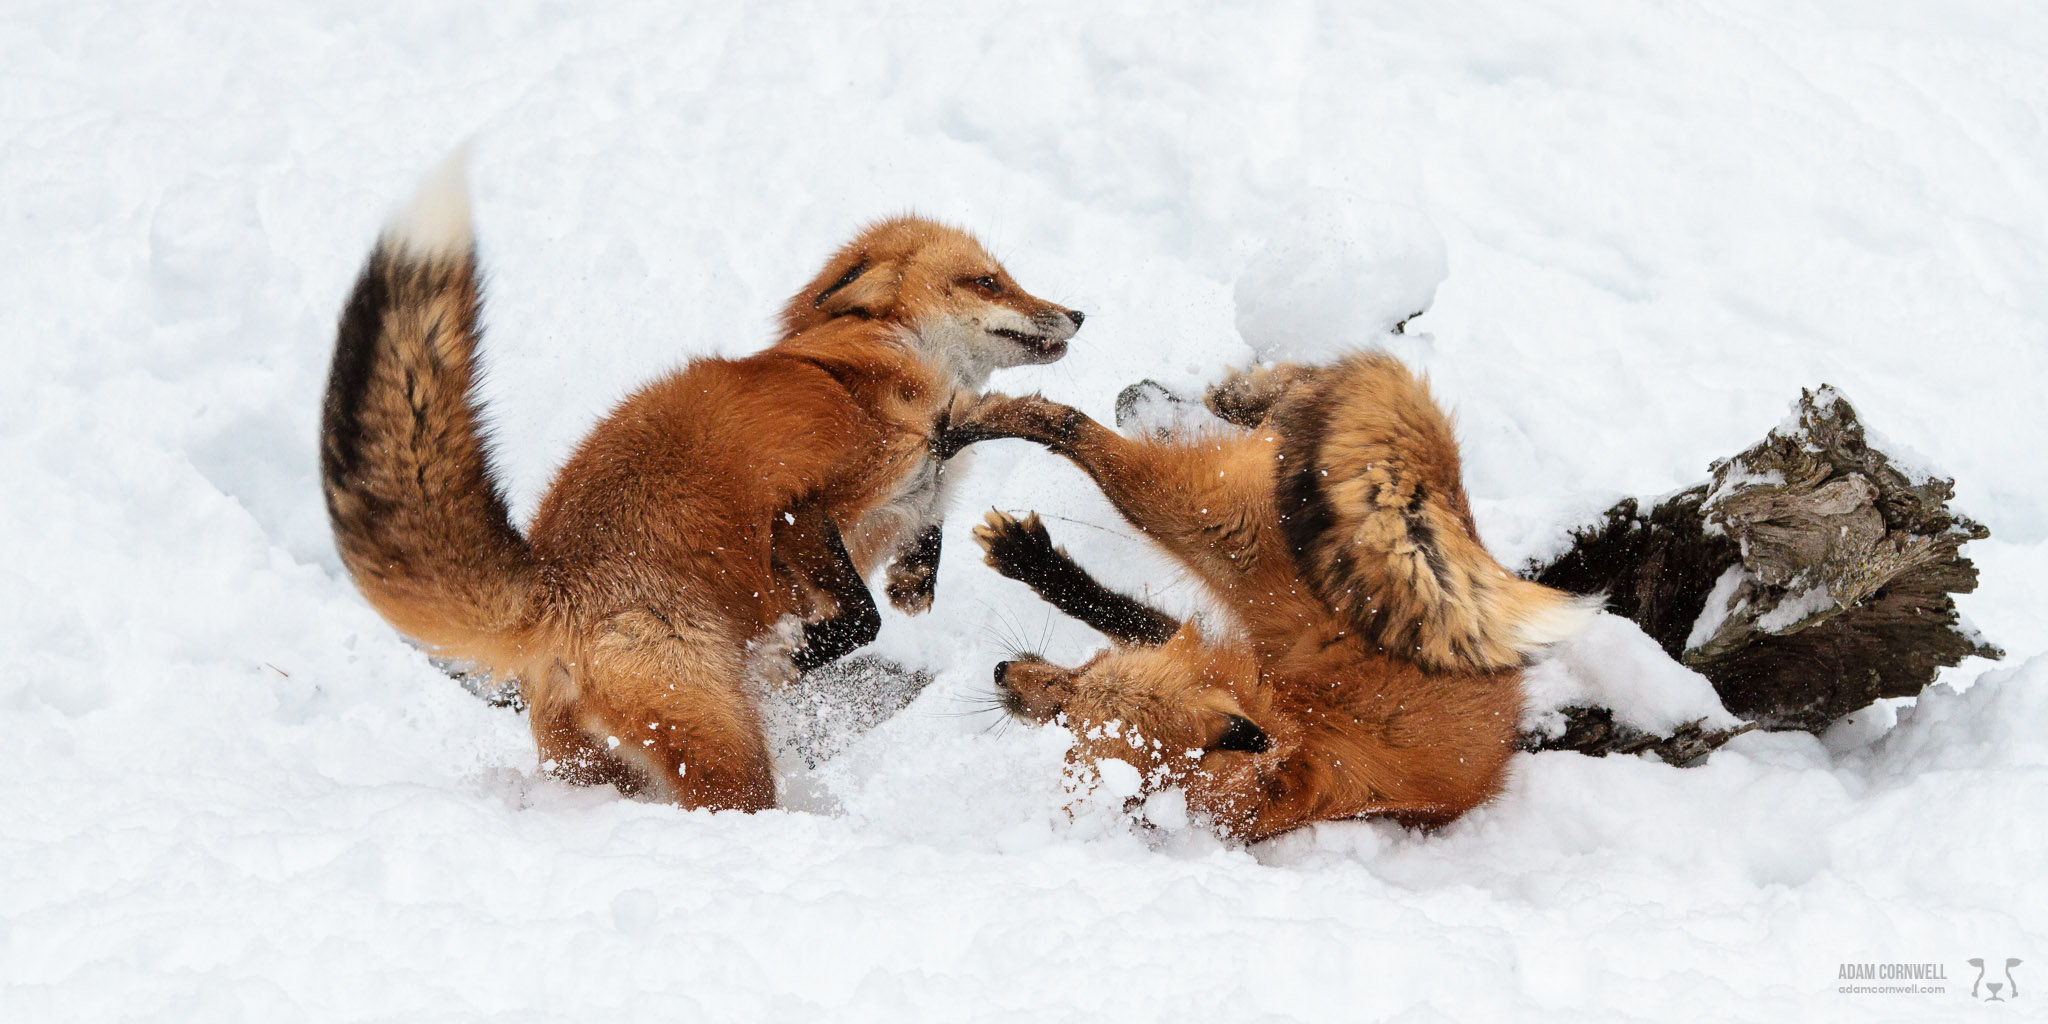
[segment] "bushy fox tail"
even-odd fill
[[[479,289],[462,154],[458,153],[428,178],[408,206],[386,227],[361,272],[341,317],[323,408],[320,462],[326,503],[341,558],[368,601],[401,632],[446,657],[502,669],[504,647],[533,611],[538,573],[527,543],[511,523],[504,498],[492,475],[476,402]]]
[[[1516,577],[1497,564],[1479,541],[1463,487],[1458,451],[1451,424],[1423,384],[1396,359],[1383,353],[1360,353],[1315,372],[1287,392],[1271,413],[1283,450],[1276,492],[1282,521],[1301,572],[1322,597],[1390,653],[1438,670],[1496,670],[1520,666],[1534,650],[1579,633],[1599,610],[1599,599],[1580,598]]]

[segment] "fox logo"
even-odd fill
[[[2005,958],[2004,963],[2003,981],[1986,981],[1987,967],[1985,958],[1971,958],[1965,962],[1978,969],[1970,994],[1971,998],[1991,1002],[2019,998],[2020,992],[2013,975],[2013,969],[2021,965],[2023,961],[2017,958]],[[1980,991],[1988,993],[1980,997]]]

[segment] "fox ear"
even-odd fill
[[[1228,716],[1228,724],[1219,738],[1206,749],[1212,750],[1262,753],[1271,748],[1269,736],[1255,724],[1243,716],[1233,714]]]
[[[895,261],[872,261],[863,255],[830,284],[813,297],[811,305],[829,318],[845,315],[856,315],[866,318],[884,317],[893,312],[901,277],[901,270]]]

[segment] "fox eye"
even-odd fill
[[[1262,753],[1270,749],[1271,743],[1269,736],[1253,722],[1243,716],[1231,714],[1224,732],[1215,742],[1206,749]]]
[[[1001,293],[1002,289],[1000,284],[993,276],[985,275],[972,279],[971,283],[983,291],[993,295]]]

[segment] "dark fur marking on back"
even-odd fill
[[[1275,495],[1278,518],[1300,574],[1327,597],[1324,568],[1316,564],[1318,549],[1326,543],[1336,520],[1322,489],[1321,447],[1328,427],[1321,389],[1314,390],[1305,401],[1291,403],[1274,417],[1274,424],[1280,439],[1283,470],[1278,476]]]
[[[1450,591],[1450,569],[1447,556],[1443,551],[1436,535],[1436,531],[1427,520],[1425,508],[1427,496],[1424,486],[1418,483],[1403,515],[1411,540],[1423,553],[1426,563],[1441,589]]]

